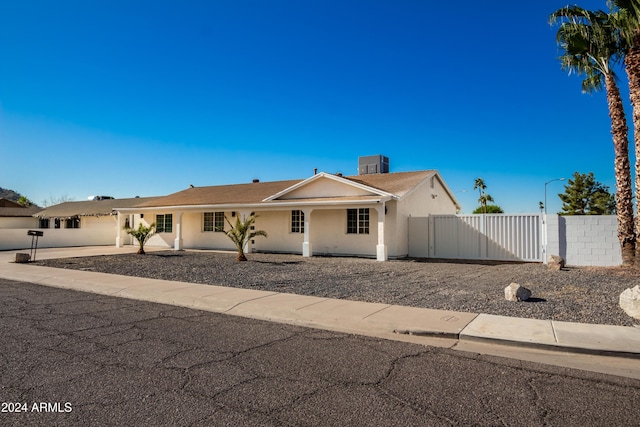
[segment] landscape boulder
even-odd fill
[[[505,295],[505,299],[509,301],[525,301],[531,297],[531,291],[517,283],[512,283],[504,289]]]
[[[30,261],[30,255],[26,253],[16,253],[15,256],[15,262],[18,263],[26,263]]]
[[[619,301],[620,307],[624,310],[627,315],[636,319],[640,320],[640,285],[637,285],[633,288],[628,288],[620,294]]]
[[[550,255],[548,259],[548,267],[550,270],[554,270],[559,271],[563,268],[565,267],[565,260],[561,257],[557,255]]]

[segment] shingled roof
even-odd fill
[[[117,214],[115,207],[124,208],[135,207],[142,203],[148,202],[155,199],[153,196],[149,198],[137,198],[115,199],[64,202],[44,209],[34,215],[40,218],[69,218],[77,216],[107,216]]]
[[[260,204],[266,199],[304,181],[305,180],[288,180],[284,181],[259,182],[240,184],[198,187],[191,188],[163,197],[159,197],[136,206],[140,208],[146,208],[172,206],[223,205]],[[401,197],[421,182],[434,174],[433,170],[426,171],[404,172],[351,176],[342,178],[357,184],[364,185]],[[338,200],[338,196],[325,199]],[[126,206],[117,205],[118,208],[126,208]],[[368,197],[362,195],[363,199]]]

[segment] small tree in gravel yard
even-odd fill
[[[128,234],[132,235],[138,242],[140,247],[136,254],[145,254],[144,246],[151,236],[155,235],[156,224],[154,223],[148,226],[144,226],[144,224],[140,223],[137,229],[132,228],[128,226],[124,226],[124,231]]]
[[[235,226],[231,224],[231,223],[225,215],[225,219],[231,228],[231,229],[227,231],[223,230],[236,246],[238,252],[237,261],[247,261],[244,251],[245,247],[250,240],[258,236],[262,236],[267,237],[267,233],[262,230],[252,230],[257,216],[252,213],[243,222],[240,218],[240,215],[237,216]]]

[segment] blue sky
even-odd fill
[[[472,191],[474,179],[482,177],[495,201],[508,213],[537,212],[546,180],[594,171],[597,180],[614,190],[613,153],[605,94],[582,95],[579,78],[560,71],[554,29],[547,24],[548,14],[566,4],[564,0],[539,2],[463,1],[451,3],[419,0],[227,1],[21,1],[0,3],[0,187],[16,190],[36,202],[65,196],[79,201],[96,194],[123,197],[164,195],[195,186],[305,178],[318,171],[357,174],[357,156],[380,154],[389,156],[391,172],[438,169],[468,214],[477,206],[477,192]],[[563,182],[548,184],[548,211],[559,211]],[[606,8],[605,0],[579,2],[588,9]],[[621,71],[621,90],[628,99],[627,81]]]

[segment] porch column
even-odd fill
[[[182,221],[182,217],[183,213],[182,212],[178,212],[175,216],[176,216],[176,237],[174,243],[174,250],[183,250],[182,229],[181,225]]]
[[[378,243],[376,247],[377,261],[387,261],[387,248],[385,244],[384,234],[385,216],[385,204],[382,202],[381,206],[377,206],[376,208],[378,219]]]
[[[116,225],[116,243],[115,241],[116,248],[121,248],[123,245],[123,238],[121,237],[122,227],[121,217],[123,216],[121,214],[118,210],[117,214]]]
[[[303,209],[302,212],[304,216],[304,239],[302,247],[302,253],[303,257],[311,257],[313,253],[312,250],[312,244],[310,241],[310,217],[313,209]]]

